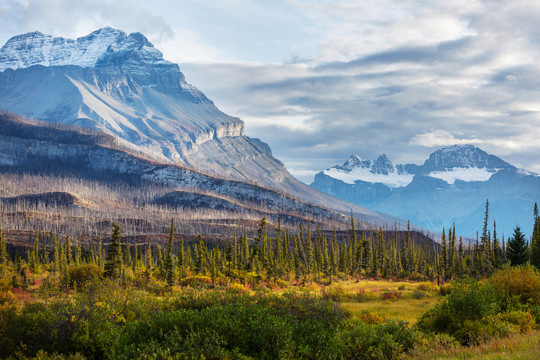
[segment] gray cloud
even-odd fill
[[[111,1],[105,0],[79,0],[75,1],[65,0],[50,1],[36,0],[7,0],[6,5],[0,8],[0,18],[9,22],[1,28],[0,39],[4,42],[10,37],[16,34],[37,30],[52,35],[73,38],[87,34],[98,28],[106,26],[116,27],[128,32],[138,31],[153,39],[164,39],[172,37],[174,33],[173,29],[160,15],[156,15],[148,6],[141,6],[137,2],[128,0]]]
[[[0,37],[37,29],[55,35],[70,36],[86,34],[98,27],[109,25],[144,33],[172,60],[206,61],[179,64],[187,79],[198,87],[224,111],[245,120],[247,134],[269,143],[275,155],[305,181],[310,181],[313,172],[342,162],[353,152],[365,158],[373,158],[384,152],[395,162],[422,162],[434,149],[448,144],[470,142],[519,166],[540,172],[540,65],[540,29],[537,24],[540,13],[540,3],[524,0],[479,1],[459,0],[448,2],[418,0],[369,2],[284,0],[273,3],[272,9],[262,3],[245,0],[232,0],[214,5],[193,1],[186,1],[197,12],[189,13],[190,7],[178,8],[168,1],[156,1],[155,5],[133,0],[111,2],[106,0],[56,1],[30,0],[24,1],[6,0],[0,7],[0,18],[4,27]],[[244,62],[221,63],[241,58],[245,54]],[[276,63],[276,52],[284,59]],[[265,57],[271,60],[250,62]]]

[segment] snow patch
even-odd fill
[[[487,181],[495,173],[500,169],[489,170],[486,168],[469,167],[465,168],[466,167],[460,168],[456,167],[443,171],[436,171],[429,173],[429,176],[440,179],[450,184],[454,184],[456,180],[468,182],[479,181]]]
[[[410,183],[415,175],[411,174],[397,174],[397,172],[389,173],[388,175],[372,173],[369,168],[354,168],[349,172],[333,168],[331,168],[324,171],[324,174],[336,179],[340,180],[348,184],[353,184],[357,180],[374,183],[380,183],[392,188],[404,187]]]
[[[171,64],[164,60],[160,51],[154,48],[152,44],[142,35],[138,33],[127,34],[117,29],[107,27],[95,31],[88,35],[74,40],[60,37],[54,37],[39,32],[35,32],[14,36],[0,49],[0,72],[9,68],[14,69],[26,68],[34,65],[53,66],[73,65],[83,67],[95,67],[99,61],[104,61],[117,53],[131,51],[137,52],[139,61],[152,64]]]
[[[540,175],[531,171],[521,168],[517,170],[517,174],[527,176],[531,176],[540,177]]]

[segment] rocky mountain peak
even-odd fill
[[[362,166],[362,164],[364,160],[361,158],[356,154],[352,154],[343,164],[342,167],[350,170],[357,167]]]
[[[162,53],[153,46],[144,35],[137,33],[127,34],[123,31],[109,27],[97,30],[85,36],[74,40],[61,37],[54,37],[37,31],[15,36],[8,40],[0,50],[0,72],[9,68],[14,69],[27,68],[35,65],[52,66],[74,65],[84,67],[109,66],[107,65],[117,66],[124,63],[129,59],[139,63],[164,64],[174,65],[163,59]]]
[[[511,165],[499,158],[486,152],[475,146],[467,144],[468,145],[455,145],[443,148],[432,153],[424,163],[423,168],[424,172],[437,171],[442,171],[454,168],[476,168],[497,169],[505,168],[511,166]]]
[[[382,174],[387,175],[394,172],[394,166],[385,154],[381,154],[373,163],[371,172],[375,174]]]

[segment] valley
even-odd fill
[[[540,319],[540,223],[537,204],[540,194],[540,175],[517,167],[472,145],[449,145],[432,152],[423,164],[393,164],[385,154],[368,161],[355,154],[343,163],[317,173],[311,186],[296,179],[262,139],[246,136],[244,121],[221,111],[202,91],[188,83],[179,65],[169,60],[140,32],[128,33],[108,26],[71,40],[34,31],[11,37],[0,50],[0,359],[404,359],[476,356],[486,348],[499,355],[498,341],[513,346],[503,355],[535,357]],[[278,130],[293,134],[305,124],[276,124]],[[321,82],[337,80],[321,75]],[[306,134],[318,140],[312,128]]]

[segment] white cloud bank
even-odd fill
[[[446,2],[431,0],[336,1],[280,0],[269,2],[234,0],[216,2],[156,0],[150,3],[136,0],[83,0],[75,2],[66,0],[4,0],[0,5],[0,41],[18,33],[37,30],[59,36],[76,37],[106,25],[144,33],[171,60],[179,62],[187,79],[207,94],[225,112],[245,119],[247,134],[269,142],[276,156],[307,182],[314,172],[341,162],[354,152],[368,159],[384,152],[397,163],[422,162],[437,147],[455,144],[472,143],[520,167],[540,173],[540,29],[537,25],[540,14],[540,2],[520,0],[481,1],[461,0]]]

